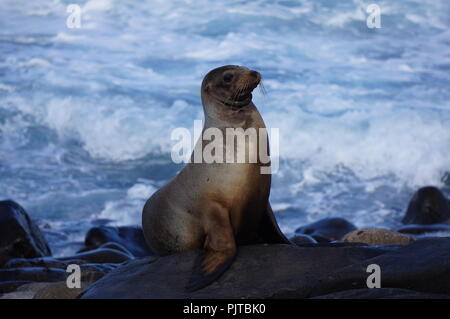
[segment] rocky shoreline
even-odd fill
[[[203,289],[189,293],[184,290],[197,252],[192,251],[163,257],[155,256],[146,245],[141,229],[137,227],[118,227],[102,226],[91,228],[86,235],[84,248],[74,255],[56,258],[51,256],[50,248],[40,230],[20,205],[12,201],[0,201],[0,299],[139,298],[312,298],[325,299],[360,298],[450,298],[450,238],[441,234],[450,234],[450,204],[443,194],[435,187],[419,189],[410,202],[403,221],[406,225],[394,230],[375,228],[359,229],[349,221],[341,218],[329,218],[297,228],[295,236],[291,238],[293,245],[253,245],[240,247],[236,260],[228,271],[214,283]],[[81,288],[69,288],[66,281],[71,273],[66,270],[72,263],[80,266]],[[368,265],[379,265],[381,288],[368,288]]]

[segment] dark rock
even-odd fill
[[[112,242],[108,242],[98,247],[101,248],[105,248],[114,249],[122,252],[126,254],[132,256],[130,257],[134,257],[132,253],[127,249],[121,245],[117,243]]]
[[[73,299],[93,283],[101,278],[108,272],[115,268],[104,264],[80,264],[81,282],[81,288],[68,288],[66,281],[69,275],[65,269],[57,268],[52,268],[36,267],[9,269],[0,270],[0,294],[4,294],[0,299]]]
[[[9,262],[12,258],[13,260],[13,257],[4,256],[0,255],[0,268],[3,268],[5,264]]]
[[[415,240],[413,237],[393,231],[387,229],[377,228],[367,228],[353,231],[347,234],[341,239],[343,242],[364,243],[370,245],[407,245]]]
[[[449,295],[436,294],[420,292],[406,289],[392,288],[362,288],[360,289],[354,289],[342,291],[337,292],[316,297],[311,299],[450,299]]]
[[[319,242],[329,242],[335,240],[340,240],[343,236],[352,231],[357,229],[355,225],[342,218],[326,218],[307,225],[301,227],[296,230],[296,234],[305,234],[311,236]]]
[[[318,280],[316,287],[311,291],[310,297],[323,295],[340,291],[361,288],[367,288],[366,281],[370,274],[366,272],[368,265],[375,264],[379,266],[381,270],[381,287],[390,288],[399,288],[412,290],[426,293],[443,294],[450,295],[450,238],[423,238],[403,247],[349,266],[333,270],[327,275]]]
[[[443,224],[421,225],[416,224],[412,224],[410,225],[406,225],[401,227],[396,230],[401,233],[402,233],[418,235],[436,232],[442,232],[449,233],[450,235],[450,225]]]
[[[81,281],[81,288],[68,288],[66,282],[59,282],[49,283],[40,289],[34,294],[33,299],[74,299],[88,287],[94,282],[92,281]]]
[[[64,257],[57,259],[61,261],[82,260],[91,263],[122,263],[129,260],[135,258],[130,255],[115,249],[103,248],[99,248],[92,250],[76,254],[72,256]]]
[[[98,258],[102,260],[106,260],[101,256],[96,255],[94,259],[91,255],[87,255],[88,258],[84,259],[76,259],[71,256],[62,258],[65,260],[47,257],[43,258],[25,259],[20,258],[11,260],[4,266],[7,268],[33,268],[37,267],[44,268],[55,268],[62,269],[66,270],[70,264],[76,264],[80,266],[83,271],[94,271],[106,273],[113,269],[117,267],[118,263],[109,263],[105,262],[101,263],[92,263],[92,260]],[[119,259],[114,261],[122,262],[131,258],[123,259],[123,255],[121,253]],[[109,260],[113,257],[108,256]],[[117,258],[115,255],[113,258]]]
[[[22,281],[45,282],[50,282],[66,280],[67,274],[65,270],[56,268],[31,267],[33,268],[16,268],[0,269],[0,282],[13,281]]]
[[[65,280],[68,275],[66,271],[68,264],[77,264],[71,261],[63,267],[59,264],[60,268],[53,268],[45,266],[37,267],[39,266],[27,267],[24,265],[20,265],[23,267],[0,269],[0,282],[13,281],[33,281],[40,282],[45,281],[49,282]],[[83,280],[96,280],[103,276],[106,273],[116,268],[110,264],[81,264],[80,267]],[[36,262],[30,264],[40,264]]]
[[[307,244],[317,244],[317,241],[312,237],[308,235],[300,234],[288,239],[293,243],[298,245]]]
[[[0,282],[0,294],[8,293],[13,291],[17,290],[18,287],[25,284],[31,283],[31,281],[2,281],[4,282]]]
[[[341,247],[356,247],[369,246],[367,245],[368,244],[356,242],[358,243],[346,242],[342,242],[335,241],[331,242],[311,243],[297,243],[296,245],[300,247],[336,247],[334,248]],[[383,249],[386,248],[383,245]]]
[[[128,226],[120,227],[100,226],[91,228],[88,232],[85,239],[85,244],[87,248],[82,250],[85,251],[97,248],[102,245],[109,242],[117,243],[124,247],[136,257],[141,257],[148,256],[153,254],[146,244],[142,229],[143,228]]]
[[[104,276],[105,272],[98,271],[97,265],[85,265],[80,265],[81,271],[81,288],[69,288],[66,281],[55,282],[49,283],[37,291],[33,298],[34,299],[74,299],[87,288],[95,282]]]
[[[289,290],[294,291],[300,288],[303,297],[307,296],[315,283],[315,278],[326,275],[331,269],[337,269],[386,253],[383,249],[364,247],[344,247],[340,248],[328,247],[302,248],[291,245],[255,245],[239,247],[238,255],[235,261],[231,266],[217,281],[202,289],[191,293],[187,292],[184,288],[190,276],[197,252],[191,251],[164,257],[151,257],[134,260],[124,264],[95,283],[82,294],[81,298],[268,298]]]
[[[43,258],[31,258],[33,259],[20,258],[12,259],[3,266],[6,268],[26,268],[37,267],[50,268],[54,268],[67,269],[68,264],[72,263],[76,264],[87,263],[82,260],[74,260],[71,262],[62,261],[54,258],[45,257]]]
[[[450,295],[450,238],[429,238],[418,240],[406,246],[354,247],[299,247],[292,245],[264,245],[242,246],[234,263],[218,280],[203,289],[189,293],[184,288],[190,275],[197,253],[193,251],[162,257],[150,257],[129,261],[106,275],[91,286],[82,294],[80,298],[301,298],[325,296],[338,298],[341,291],[341,298],[352,298],[357,297],[355,289],[364,289],[359,292],[371,298],[395,297],[408,296],[414,298],[420,296],[434,298],[433,294],[440,295]],[[371,264],[378,264],[381,269],[381,287],[387,289],[380,291],[367,292],[367,282],[369,274],[366,267]]]
[[[112,270],[117,268],[120,264],[112,263],[106,263],[98,264],[86,263],[88,264],[84,264],[80,265],[81,270],[83,273],[92,272],[97,272],[102,273],[104,274],[109,272]]]
[[[450,202],[438,188],[430,186],[419,189],[412,197],[405,215],[402,221],[405,224],[436,224],[445,222],[450,219]]]
[[[14,291],[0,296],[0,299],[32,299],[37,292],[38,291],[43,288],[47,286],[49,283],[45,282],[33,282],[31,283],[23,284]]]
[[[46,241],[37,226],[30,218],[23,208],[15,202],[7,200],[8,201],[0,201],[0,255],[2,256],[31,258],[47,256],[51,255],[51,252]]]

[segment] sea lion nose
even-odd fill
[[[249,75],[255,79],[256,86],[257,85],[258,85],[261,79],[261,76],[259,72],[251,70],[250,72],[249,70]]]

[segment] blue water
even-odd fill
[[[422,1],[377,1],[382,13],[380,30],[366,27],[366,6],[373,1],[304,0],[300,1],[166,1],[126,1],[96,0],[82,1],[81,29],[68,29],[66,7],[75,0],[0,0],[0,198],[10,198],[20,202],[45,230],[56,255],[73,252],[80,244],[87,229],[107,218],[111,225],[139,224],[143,202],[183,166],[172,164],[169,152],[174,143],[169,136],[175,127],[193,128],[193,121],[203,118],[198,89],[202,79],[209,69],[226,64],[245,65],[262,73],[267,94],[254,93],[254,100],[268,126],[280,129],[280,169],[273,177],[271,200],[282,230],[289,234],[302,224],[330,216],[343,216],[359,226],[396,227],[415,188],[431,184],[450,190],[443,177],[450,167],[450,2],[446,0]]]

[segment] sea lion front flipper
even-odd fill
[[[204,248],[197,257],[193,269],[192,274],[186,289],[191,292],[205,287],[210,284],[218,278],[225,272],[235,259],[237,249],[233,232],[228,212],[219,205],[214,205],[208,215],[208,220],[207,231]]]
[[[266,212],[263,215],[260,223],[258,229],[258,235],[265,243],[282,244],[289,244],[291,243],[285,236],[280,229],[278,225],[272,210],[270,203],[268,203]]]

